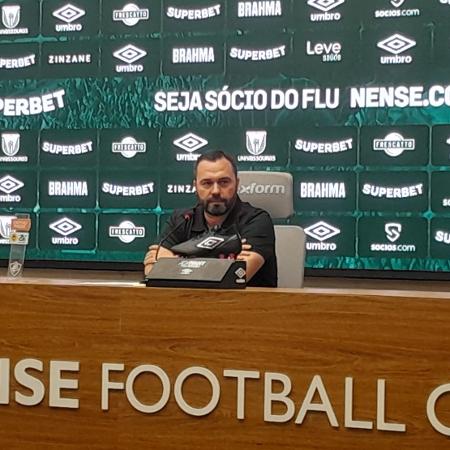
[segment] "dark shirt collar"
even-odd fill
[[[198,233],[208,231],[208,226],[206,220],[204,216],[204,209],[202,205],[198,204],[194,209],[194,214],[193,218],[192,231]],[[226,229],[230,227],[236,223],[237,217],[239,212],[241,208],[242,202],[238,196],[237,197],[235,203],[220,228]]]

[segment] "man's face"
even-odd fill
[[[227,213],[233,207],[237,194],[238,181],[234,173],[231,163],[225,157],[213,162],[204,160],[200,162],[197,168],[197,175],[194,181],[199,201],[203,206],[206,212],[213,216],[221,216]]]

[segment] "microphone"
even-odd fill
[[[182,225],[183,225],[193,217],[193,211],[188,211],[183,214],[182,219],[175,227],[172,231],[171,231],[159,241],[155,257],[155,261],[157,261],[159,252],[162,245],[165,241],[166,241],[180,229]]]

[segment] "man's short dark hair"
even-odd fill
[[[225,159],[230,162],[235,176],[237,179],[237,166],[235,161],[232,155],[226,153],[220,150],[211,151],[201,155],[197,160],[195,164],[194,171],[194,180],[197,175],[197,170],[198,166],[201,161],[207,161],[214,162],[221,159]]]

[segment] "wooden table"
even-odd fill
[[[302,290],[260,289],[229,291],[145,288],[134,281],[96,280],[92,279],[30,278],[19,281],[0,279],[0,409],[1,413],[0,444],[3,449],[121,449],[225,449],[235,450],[268,449],[359,449],[449,449],[450,422],[450,294],[446,292],[308,288]]]

